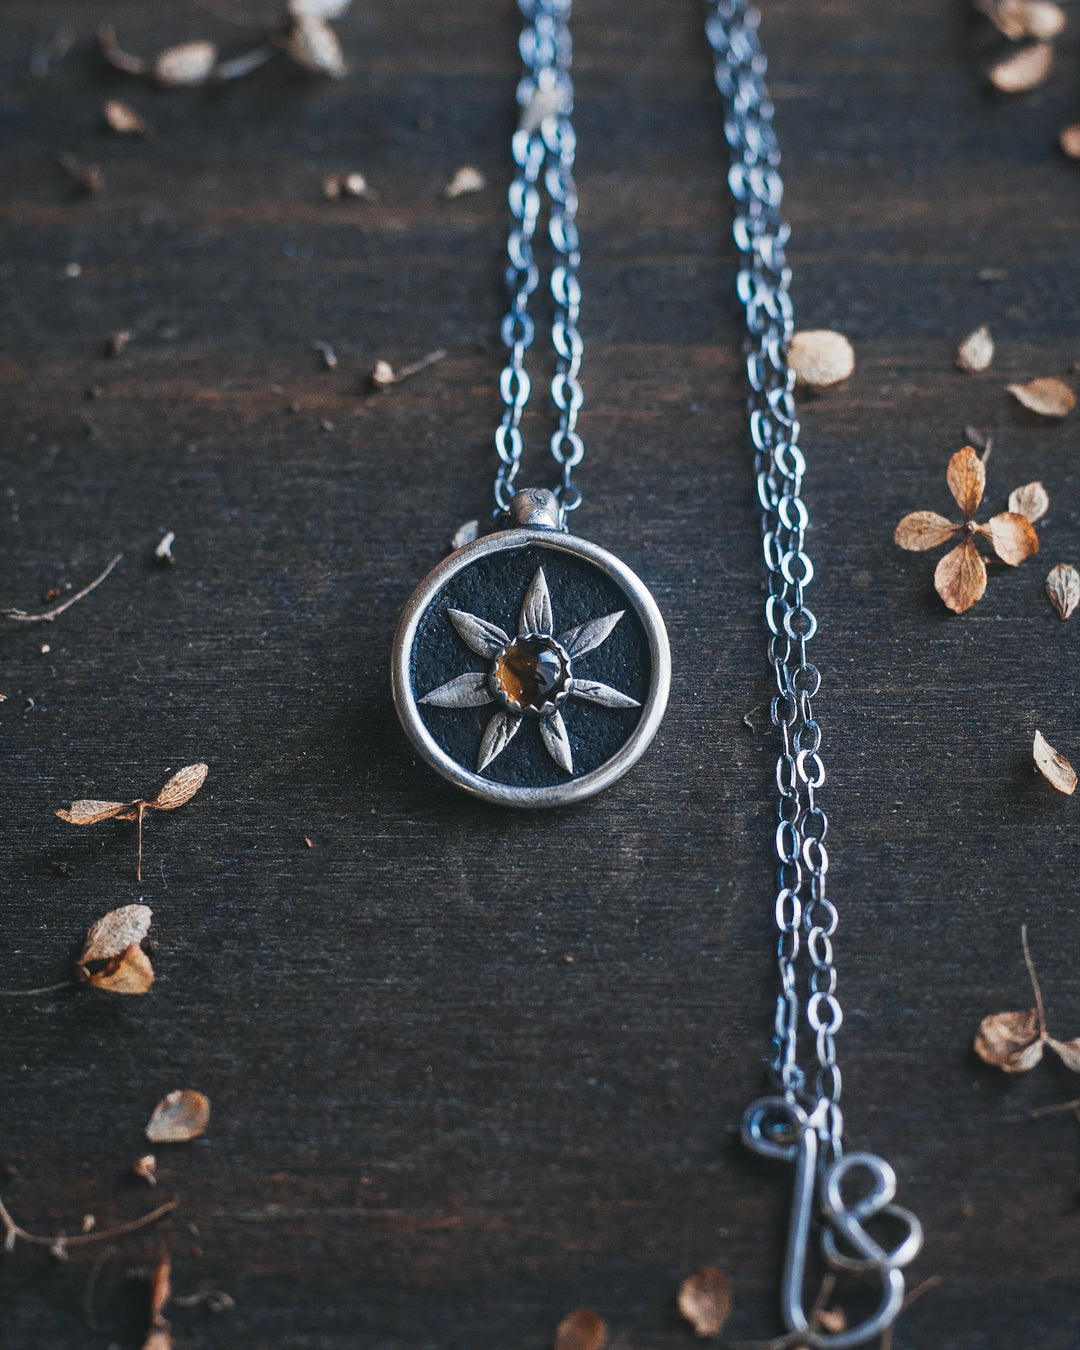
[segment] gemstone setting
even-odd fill
[[[569,656],[561,645],[549,635],[531,633],[512,638],[496,656],[490,677],[490,687],[497,700],[513,712],[537,716],[546,716],[569,696],[572,677]]]

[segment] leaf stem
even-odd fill
[[[69,980],[55,985],[32,989],[0,989],[0,996],[42,996],[58,992],[71,987],[73,982]]]
[[[1075,1111],[1080,1109],[1080,1099],[1073,1100],[1033,1109],[1028,1114],[1028,1119],[1033,1120],[1065,1111]]]
[[[1046,1037],[1046,1026],[1043,999],[1041,990],[1030,951],[1027,934],[1027,923],[1021,925],[1021,935],[1024,958],[1032,985],[1036,1002],[1039,1035],[1040,1041]]]
[[[86,586],[63,602],[48,610],[35,614],[29,614],[22,610],[12,609],[0,611],[6,618],[23,622],[51,622],[71,606],[83,598],[101,584],[122,559],[123,555],[118,553],[109,563],[103,571]]]

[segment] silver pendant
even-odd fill
[[[511,507],[515,526],[475,541],[452,553],[427,576],[406,605],[394,640],[392,676],[394,702],[406,733],[421,756],[446,779],[484,801],[524,808],[559,806],[589,798],[611,784],[635,764],[654,737],[666,707],[670,681],[670,651],[663,619],[644,583],[624,564],[601,547],[561,530],[554,494],[532,488],[515,494]]]

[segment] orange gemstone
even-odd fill
[[[555,642],[543,636],[514,637],[501,651],[495,661],[493,676],[496,689],[510,706],[517,710],[539,712],[547,705],[554,703],[565,689],[569,679],[569,665],[565,655]]]

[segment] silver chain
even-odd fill
[[[554,307],[551,339],[557,362],[550,393],[558,415],[558,426],[550,441],[550,451],[561,471],[555,491],[562,519],[580,505],[581,495],[572,477],[585,449],[576,427],[584,395],[578,378],[584,346],[578,327],[581,292],[577,274],[580,258],[576,220],[577,194],[573,175],[576,141],[572,124],[573,88],[570,73],[572,46],[568,24],[572,0],[518,0],[525,21],[518,45],[526,71],[516,90],[521,117],[511,144],[517,171],[508,196],[514,223],[508,235],[506,279],[512,302],[502,324],[502,337],[509,354],[498,385],[505,410],[494,437],[499,464],[493,490],[498,510],[508,512],[524,451],[521,421],[530,396],[531,384],[524,358],[535,337],[535,323],[528,309],[530,297],[539,285],[539,269],[534,257],[533,242],[542,207],[541,185],[548,201],[548,232],[554,255],[550,284]]]
[[[793,398],[794,374],[784,356],[793,331],[790,273],[783,250],[791,232],[779,215],[783,189],[779,172],[780,154],[772,123],[773,109],[764,80],[766,63],[757,37],[758,14],[741,0],[708,0],[706,32],[714,52],[716,83],[726,102],[725,134],[732,153],[728,184],[736,203],[734,235],[742,259],[736,289],[746,312],[750,419],[769,589],[765,613],[770,635],[768,653],[778,689],[770,710],[783,745],[776,765],[778,889],[775,905],[780,985],[775,1014],[775,1071],[786,1097],[809,1099],[823,1125],[823,1138],[833,1156],[842,1154],[841,1077],[834,1040],[842,1021],[832,943],[839,916],[827,893],[827,818],[816,797],[826,775],[820,753],[821,731],[810,702],[820,687],[820,673],[806,653],[818,623],[804,599],[814,571],[804,547],[808,513],[800,493],[806,461],[798,445],[799,424]],[[812,1091],[799,1060],[800,1019],[804,997],[806,1017],[814,1042],[817,1065]],[[800,990],[799,967],[809,966],[804,992]]]

